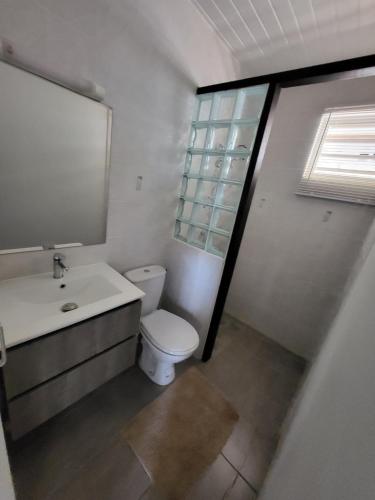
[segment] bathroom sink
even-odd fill
[[[46,273],[8,280],[0,281],[0,322],[4,329],[6,346],[9,347],[70,325],[117,307],[121,306],[143,297],[144,293],[105,263],[99,263],[90,265],[73,267],[65,275],[62,279],[54,279],[51,273]],[[67,304],[73,304],[74,309],[64,313],[62,307]]]
[[[70,275],[58,280],[54,280],[48,275],[46,278],[44,275],[27,280],[23,280],[25,285],[20,289],[17,287],[14,291],[14,295],[22,302],[33,304],[46,304],[70,301],[77,302],[81,306],[96,302],[100,300],[108,298],[122,292],[104,277],[98,274],[80,277]]]

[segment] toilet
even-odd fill
[[[123,275],[145,293],[142,304],[140,331],[141,333],[142,351],[139,362],[140,367],[152,381],[159,385],[167,385],[175,379],[175,364],[183,361],[190,357],[199,345],[199,337],[197,332],[188,322],[176,315],[158,308],[166,277],[166,270],[157,264],[128,271]]]

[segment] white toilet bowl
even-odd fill
[[[142,353],[140,357],[139,365],[152,381],[160,385],[170,384],[175,376],[174,365],[189,358],[199,345],[199,336],[195,329],[185,320],[162,309],[157,309],[159,304],[165,281],[166,271],[163,267],[155,265],[131,270],[125,273],[125,277],[145,292],[142,302],[142,313],[140,330],[142,337]]]
[[[149,377],[153,381],[159,385],[166,385],[172,382],[175,377],[175,364],[185,360],[190,357],[199,345],[199,337],[195,329],[187,322],[181,318],[164,310],[160,309],[142,318],[141,323],[142,345],[142,353],[140,357],[139,364],[141,368]]]

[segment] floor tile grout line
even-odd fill
[[[258,490],[244,477],[240,471],[238,471],[238,474],[244,481],[255,494],[258,495]]]
[[[152,491],[151,490],[152,484],[147,486],[147,487],[142,493],[138,499],[139,500],[140,500],[144,499],[146,494],[147,494]]]
[[[227,495],[233,488],[235,484],[238,477],[238,471],[235,472],[237,472],[232,482],[225,491],[223,496],[222,499],[223,500],[227,497]]]
[[[256,495],[258,494],[258,490],[245,478],[242,474],[230,461],[222,452],[220,453],[222,456],[227,462],[237,473],[246,483]]]

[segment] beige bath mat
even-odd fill
[[[197,369],[193,367],[180,377],[157,399],[146,407],[129,422],[124,431],[124,436],[153,480],[155,487],[169,500],[181,500],[195,481],[200,477],[205,470],[217,457],[231,433],[238,416],[234,409]]]

